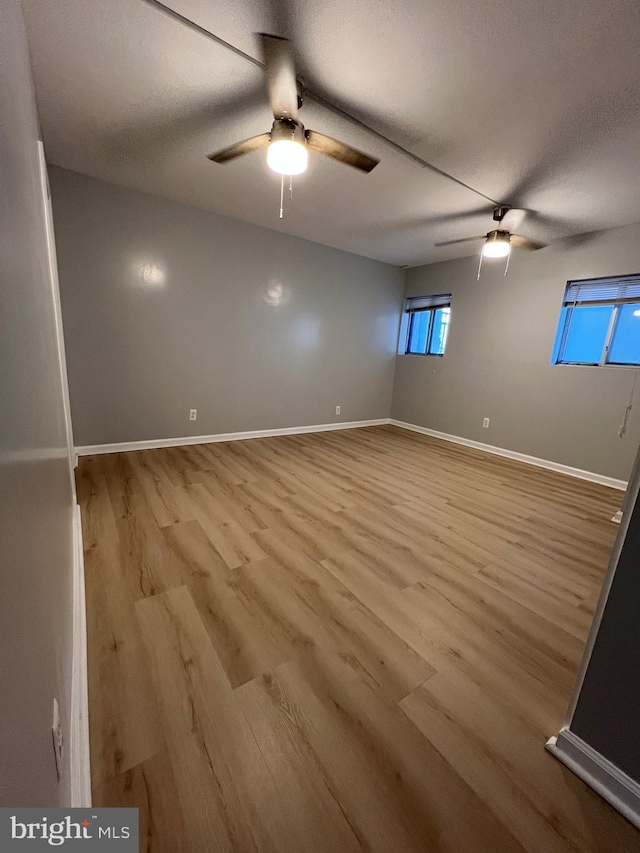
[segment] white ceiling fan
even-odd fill
[[[309,151],[317,152],[366,173],[370,172],[378,164],[378,160],[342,142],[305,127],[299,120],[298,115],[304,99],[304,85],[296,75],[291,42],[287,39],[267,34],[259,34],[269,99],[275,121],[270,131],[239,142],[209,155],[209,159],[216,163],[223,164],[259,149],[267,149],[267,163],[272,170],[284,176],[300,175],[307,167]]]
[[[534,251],[544,248],[547,244],[514,233],[501,227],[504,217],[514,209],[507,205],[497,205],[493,211],[493,218],[499,227],[490,231],[483,235],[438,242],[433,245],[439,247],[483,240],[477,276],[479,281],[483,259],[507,258],[504,275],[507,275],[512,247],[530,251]],[[526,211],[520,211],[523,215]]]
[[[462,243],[484,240],[484,244],[482,248],[482,255],[486,258],[497,258],[506,257],[510,252],[511,248],[520,248],[530,251],[534,251],[544,248],[547,244],[513,233],[509,230],[500,227],[505,216],[513,209],[508,205],[497,205],[493,211],[493,219],[497,222],[499,227],[483,235],[438,242],[433,245],[440,247]]]

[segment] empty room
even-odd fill
[[[366,3],[334,0],[1,0],[0,13],[1,370],[0,477],[1,680],[0,849],[101,846],[145,853],[391,853],[628,853],[640,851],[640,252],[640,6],[630,0],[551,0]]]

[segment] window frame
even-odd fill
[[[398,354],[402,355],[443,358],[446,352],[438,353],[430,352],[435,324],[435,311],[448,308],[451,313],[451,294],[443,294],[427,297],[412,297],[417,298],[434,299],[434,305],[413,309],[405,307],[403,328],[401,328],[401,344]],[[425,351],[412,351],[408,349],[411,337],[411,331],[415,315],[429,313],[429,323],[426,336]],[[441,299],[449,300],[439,303],[435,301]],[[406,305],[410,305],[410,299],[407,299]],[[445,339],[445,351],[446,349],[446,337]]]
[[[621,308],[627,305],[637,305],[640,310],[640,298],[618,298],[567,302],[567,295],[572,287],[577,284],[604,281],[618,282],[618,286],[628,280],[638,280],[638,274],[618,277],[604,277],[579,281],[568,281],[565,290],[565,295],[563,299],[558,326],[560,322],[563,309],[567,309],[561,336],[556,348],[555,339],[553,348],[555,357],[552,361],[552,366],[568,366],[640,369],[640,364],[625,362],[609,362],[609,356],[618,324]],[[599,362],[572,361],[566,360],[563,357],[571,327],[571,319],[575,310],[580,307],[594,307],[597,306],[605,307],[609,306],[613,309],[611,315]],[[559,330],[557,326],[556,331],[556,341]]]

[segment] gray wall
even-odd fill
[[[391,266],[53,167],[50,171],[75,440],[80,445],[231,432],[389,417],[397,334],[405,274]],[[197,422],[187,420],[190,407],[199,410]]]
[[[0,722],[2,730],[0,765],[0,805],[11,806],[68,804],[69,800],[68,754],[71,663],[72,568],[72,516],[73,498],[67,452],[62,380],[59,368],[55,313],[55,294],[49,277],[44,214],[37,148],[38,129],[20,1],[4,0],[0,5],[0,338],[0,645]],[[51,730],[53,697],[60,701],[67,744],[65,772],[60,786],[56,780]]]
[[[625,368],[608,368],[550,365],[550,359],[566,280],[640,272],[640,224],[559,242],[535,253],[514,252],[507,278],[503,277],[504,262],[484,263],[480,282],[476,281],[477,256],[415,268],[407,271],[407,296],[452,292],[453,296],[450,332],[445,357],[398,356],[391,417],[414,424],[624,480],[628,479],[640,438],[640,386],[626,437],[616,436],[631,391],[636,370]],[[482,428],[483,416],[491,419],[489,429]]]
[[[571,724],[570,729],[602,755],[640,784],[640,622],[638,615],[640,596],[640,498],[638,498],[632,513],[603,615]]]

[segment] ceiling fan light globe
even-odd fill
[[[505,243],[491,243],[489,244],[485,244],[483,248],[483,253],[484,257],[492,259],[506,257],[509,252],[509,244]]]
[[[267,164],[273,171],[279,174],[289,176],[298,175],[302,173],[307,169],[308,161],[308,152],[304,144],[295,140],[289,139],[279,139],[270,143],[267,152]]]
[[[482,249],[482,253],[485,258],[493,259],[506,257],[510,251],[510,239],[508,233],[494,231],[489,233]]]

